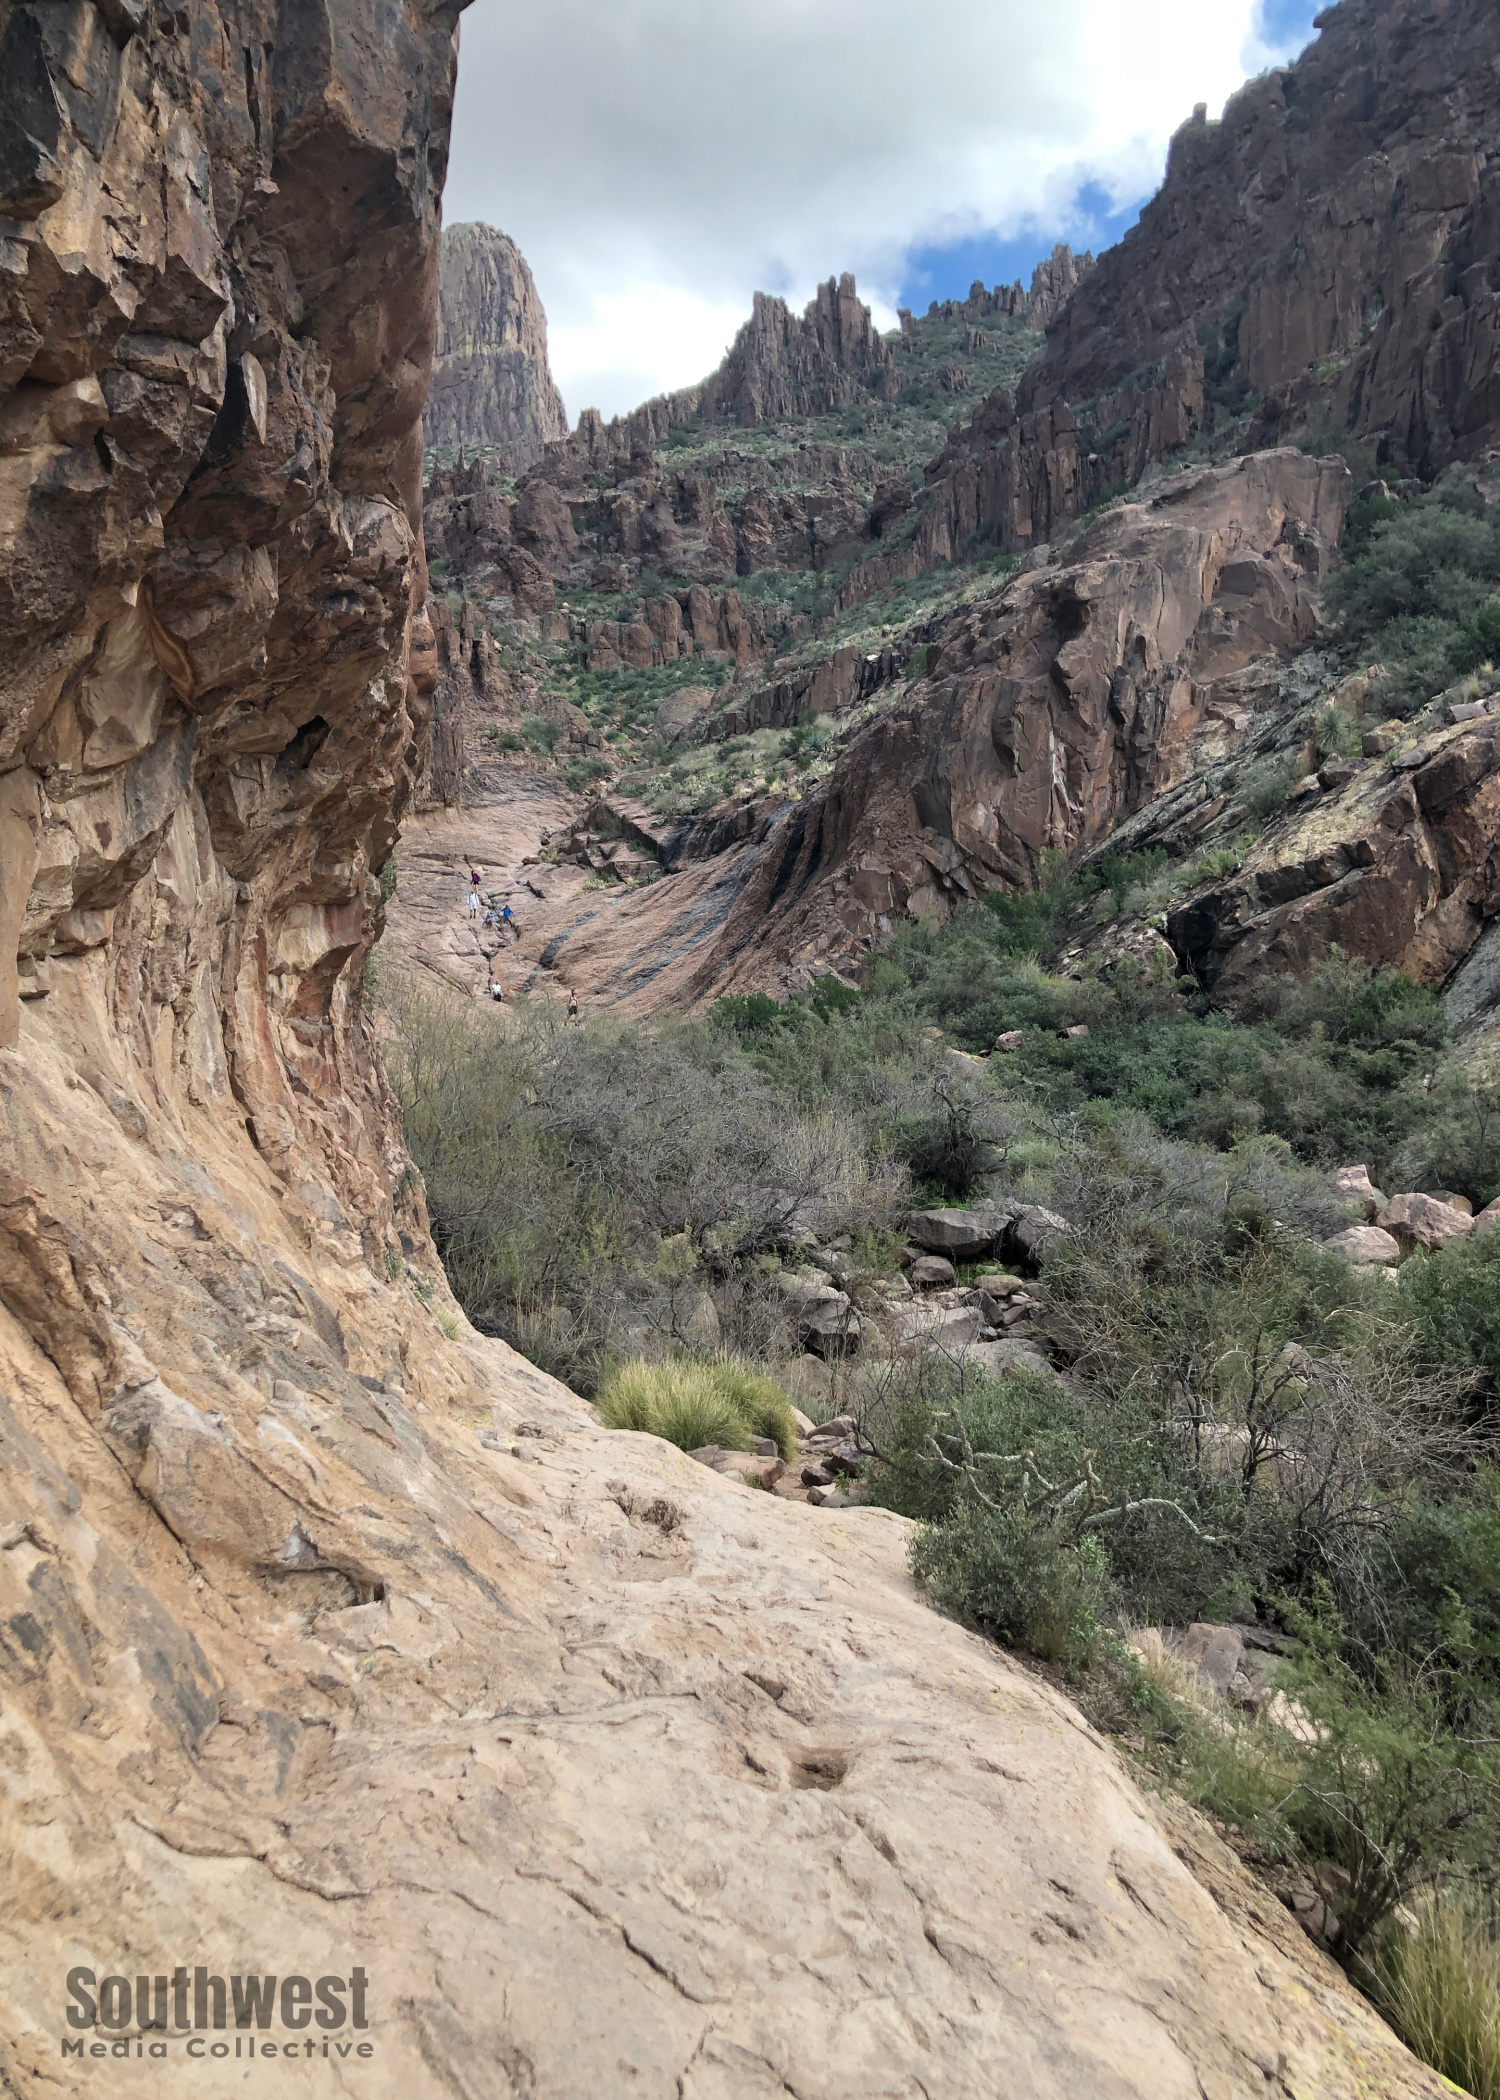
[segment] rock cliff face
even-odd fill
[[[364,2092],[669,2096],[990,2094],[1001,2055],[1034,2095],[1259,2093],[1269,2080],[1330,2096],[1438,2091],[1224,1853],[1161,1820],[1066,1703],[912,1598],[898,1518],[768,1503],[648,1440],[602,1432],[572,1395],[465,1328],[437,1267],[360,1007],[385,855],[422,748],[438,644],[424,617],[416,509],[454,30],[451,7],[224,3],[177,11],[60,2],[7,10],[0,73],[6,237],[0,832],[4,861],[0,1068],[0,2081],[10,2090],[92,2091],[96,2064],[61,2044],[125,2051],[121,2080],[151,2094],[243,2091],[243,2062],[187,2055],[182,2029],[67,2025],[67,1971],[162,1980],[134,2009],[153,2020],[177,1967],[368,1978],[359,2082]]]
[[[485,224],[461,224],[444,230],[440,249],[438,328],[432,382],[423,422],[426,445],[492,451],[500,471],[514,475],[542,458],[547,444],[567,437],[567,413],[548,366],[546,316],[528,266],[512,239]]]
[[[820,414],[849,405],[863,395],[879,399],[893,398],[899,385],[891,350],[875,328],[869,309],[859,300],[854,277],[848,273],[822,285],[800,319],[792,314],[783,300],[757,292],[750,320],[742,327],[720,369],[704,388],[700,409],[706,417],[730,419],[747,428],[787,417]]]
[[[732,733],[870,706],[873,719],[848,737],[828,778],[797,803],[777,799],[711,813],[665,844],[670,878],[626,897],[542,899],[526,908],[526,952],[590,997],[647,1010],[755,989],[800,990],[827,969],[853,970],[901,913],[941,916],[992,886],[1029,887],[1048,849],[1076,858],[1173,785],[1195,763],[1202,741],[1260,705],[1268,665],[1306,645],[1317,628],[1316,596],[1341,530],[1351,480],[1342,459],[1315,460],[1291,448],[1186,473],[1098,520],[1065,562],[1033,567],[998,593],[935,619],[925,632],[921,676],[909,676],[908,650],[833,651],[822,665],[726,704]]]
[[[1167,922],[1172,944],[1216,996],[1233,1005],[1270,970],[1305,975],[1336,945],[1374,965],[1398,969],[1420,982],[1443,985],[1475,949],[1500,906],[1500,721],[1476,709],[1477,719],[1437,733],[1394,754],[1346,767],[1353,778],[1333,797],[1319,796],[1258,844],[1236,875],[1193,896]]]
[[[1360,433],[1395,473],[1431,477],[1454,459],[1478,456],[1500,436],[1496,335],[1500,288],[1491,284],[1500,216],[1500,89],[1493,10],[1485,0],[1345,0],[1319,17],[1322,33],[1296,64],[1248,83],[1212,124],[1201,108],[1174,138],[1165,181],[1136,226],[1080,280],[1049,325],[1047,354],[1027,374],[1016,397],[990,400],[937,464],[927,555],[942,559],[986,527],[1011,548],[1035,544],[1198,434],[1254,417],[1247,441],[1261,446],[1309,429]]]

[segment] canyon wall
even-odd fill
[[[512,239],[485,224],[461,224],[444,230],[440,249],[438,324],[432,383],[422,423],[427,446],[492,451],[501,472],[515,474],[542,458],[547,444],[567,437],[568,417],[548,364],[546,316],[527,263]]]
[[[982,532],[1024,552],[1184,445],[1220,429],[1236,449],[1305,434],[1352,432],[1368,441],[1383,470],[1430,479],[1456,458],[1476,457],[1500,437],[1500,286],[1492,282],[1500,219],[1500,64],[1488,0],[1345,0],[1319,17],[1321,33],[1297,62],[1247,83],[1213,122],[1201,106],[1174,137],[1164,182],[1133,228],[1077,282],[1049,325],[1046,352],[1011,396],[992,396],[933,466],[922,558],[951,559]]]
[[[935,617],[898,649],[832,652],[819,675],[770,683],[727,716],[735,731],[823,712],[854,718],[829,774],[802,796],[710,812],[670,848],[671,878],[624,898],[570,903],[549,944],[550,961],[569,985],[643,1010],[752,990],[801,991],[828,970],[852,974],[902,915],[941,918],[992,888],[1032,888],[1049,851],[1077,860],[1200,763],[1204,741],[1222,738],[1226,710],[1242,719],[1274,685],[1278,660],[1306,647],[1318,628],[1318,588],[1334,558],[1352,483],[1345,463],[1286,448],[1183,474],[1095,521],[1068,561],[1019,573],[1004,589]]]
[[[41,0],[0,14],[4,301],[0,422],[0,1724],[0,2083],[10,2092],[95,2090],[101,2051],[122,2091],[218,2096],[245,2090],[243,2060],[188,2055],[172,1974],[363,1977],[367,2024],[308,2030],[318,2091],[718,2100],[797,2090],[832,2100],[991,2095],[999,2061],[1036,2097],[1439,2091],[1204,1827],[1168,1819],[1062,1697],[914,1598],[902,1521],[880,1510],[817,1511],[748,1492],[650,1439],[603,1432],[573,1395],[464,1324],[439,1269],[362,1009],[384,864],[425,743],[438,648],[425,618],[417,504],[456,16],[437,0],[235,0],[150,10],[136,0]]]

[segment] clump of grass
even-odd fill
[[[660,1363],[638,1358],[621,1365],[601,1386],[597,1404],[605,1426],[654,1434],[689,1451],[712,1445],[731,1450],[747,1450],[756,1436],[773,1438],[783,1459],[791,1459],[797,1450],[797,1435],[787,1395],[770,1379],[742,1359],[727,1356],[707,1363],[680,1356]]]
[[[601,1387],[597,1404],[606,1427],[654,1434],[688,1452],[709,1445],[741,1450],[749,1449],[751,1432],[739,1410],[715,1382],[708,1367],[683,1359],[655,1363],[637,1358],[620,1366]]]
[[[773,1439],[783,1460],[790,1462],[796,1456],[798,1441],[790,1403],[780,1386],[739,1358],[723,1358],[707,1367],[716,1389],[737,1411],[752,1435]]]
[[[1476,2100],[1500,2100],[1500,1947],[1478,1911],[1452,1892],[1427,1895],[1410,1925],[1395,1924],[1383,1938],[1372,1967],[1371,1988],[1381,2011],[1417,2056]]]

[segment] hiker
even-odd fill
[[[570,989],[568,995],[567,1017],[569,1021],[577,1021],[579,1013],[579,1003],[576,989]]]
[[[492,979],[489,985],[489,994],[492,1000],[497,1003],[504,1003],[504,995],[501,985],[496,981]]]
[[[515,921],[511,905],[507,899],[500,912],[500,923],[502,928],[518,935],[519,929]]]
[[[480,887],[482,879],[481,871],[476,869],[471,869],[470,874],[470,885],[472,889],[477,891]]]
[[[481,901],[477,888],[470,891],[468,902],[468,914],[471,920],[475,919],[479,916]]]

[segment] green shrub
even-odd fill
[[[751,1432],[738,1407],[715,1380],[711,1367],[678,1358],[657,1363],[638,1358],[619,1367],[603,1382],[595,1404],[607,1428],[637,1431],[659,1436],[688,1452],[713,1444],[726,1449],[748,1450]]]
[[[1199,857],[1194,870],[1195,881],[1221,880],[1238,872],[1244,856],[1232,845],[1207,850]]]
[[[1385,693],[1395,712],[1407,712],[1447,684],[1453,669],[1468,670],[1495,655],[1500,629],[1496,587],[1500,582],[1500,521],[1447,496],[1434,495],[1408,504],[1367,503],[1351,514],[1344,566],[1330,579],[1328,601],[1342,616],[1341,637],[1366,661],[1381,661],[1391,676]]]
[[[1263,823],[1285,804],[1296,778],[1296,769],[1288,757],[1279,755],[1253,761],[1244,768],[1236,792],[1236,801],[1251,823]]]
[[[1413,1923],[1391,1927],[1382,1939],[1365,1979],[1383,2015],[1416,2055],[1475,2100],[1500,2100],[1500,1950],[1480,1908],[1458,1891],[1429,1894],[1417,1907]]]
[[[1471,672],[1500,656],[1500,595],[1493,596],[1474,612],[1463,617],[1459,624],[1459,633],[1448,646],[1447,653],[1450,664],[1461,673]]]
[[[1169,857],[1164,848],[1154,848],[1128,855],[1112,852],[1102,855],[1092,865],[1104,887],[1111,895],[1117,915],[1125,909],[1127,898],[1132,890],[1149,883],[1167,867]]]
[[[1478,1370],[1484,1377],[1493,1396],[1500,1396],[1500,1233],[1491,1232],[1482,1237],[1454,1242],[1436,1254],[1415,1253],[1401,1268],[1399,1279],[1401,1309],[1416,1329],[1425,1358],[1434,1365]]]
[[[914,1578],[938,1609],[1048,1660],[1087,1670],[1101,1650],[1101,1618],[1112,1602],[1108,1560],[1102,1543],[1092,1535],[1076,1542],[1051,1525],[1038,1525],[1012,1514],[998,1514],[971,1504],[959,1508],[942,1523],[922,1525],[913,1537],[910,1554]]]
[[[1311,1610],[1289,1607],[1290,1621],[1305,1645],[1296,1663],[1283,1670],[1286,1687],[1306,1715],[1308,1736],[1299,1788],[1289,1806],[1289,1820],[1310,1857],[1336,1861],[1349,1878],[1337,1906],[1347,1957],[1368,1953],[1397,1908],[1448,1873],[1493,1874],[1500,1833],[1500,1711],[1474,1671],[1473,1637],[1460,1608],[1454,1607],[1445,1648],[1422,1658],[1387,1652],[1355,1669],[1344,1646],[1344,1624],[1330,1607],[1326,1587],[1315,1583]]]
[[[551,755],[563,733],[563,723],[554,718],[533,714],[522,718],[520,726],[522,734],[528,746],[535,751]]]
[[[1188,1801],[1249,1837],[1271,1858],[1286,1858],[1295,1848],[1295,1839],[1287,1819],[1287,1806],[1300,1784],[1303,1748],[1297,1737],[1268,1717],[1241,1718],[1201,1695],[1181,1700],[1171,1721],[1159,1733],[1156,1745],[1176,1791]]]

